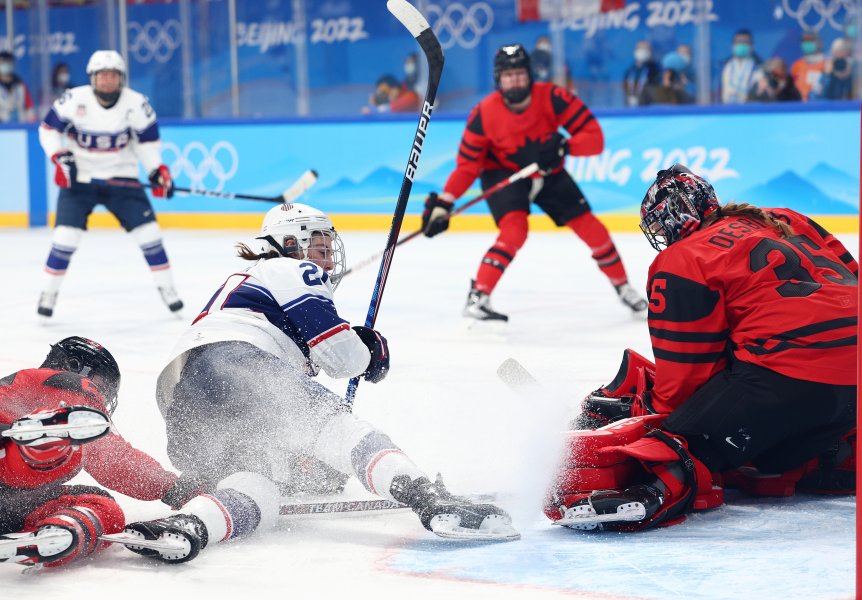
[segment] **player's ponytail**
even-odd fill
[[[235,247],[237,251],[237,255],[244,260],[255,261],[263,259],[277,258],[281,255],[273,250],[263,253],[257,253],[252,250],[244,243],[236,243]]]
[[[702,227],[708,225],[722,217],[733,216],[743,216],[755,219],[774,229],[780,237],[785,238],[795,235],[793,230],[789,224],[775,218],[767,211],[754,205],[746,203],[738,203],[729,202],[721,207],[719,212],[714,216],[705,217]]]

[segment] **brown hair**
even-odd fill
[[[701,227],[705,227],[726,216],[743,216],[755,219],[774,229],[780,237],[785,238],[795,235],[793,230],[789,224],[775,218],[770,213],[763,209],[747,203],[738,203],[729,202],[720,208],[720,210],[704,218]]]
[[[236,243],[235,246],[238,256],[243,259],[253,261],[264,259],[277,258],[281,256],[278,252],[271,250],[265,253],[257,253],[250,249],[248,245],[244,243]]]

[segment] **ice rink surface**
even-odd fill
[[[522,533],[522,541],[497,544],[457,544],[434,537],[408,512],[346,518],[329,516],[281,521],[279,529],[240,542],[207,548],[194,562],[177,566],[154,563],[116,546],[77,568],[22,575],[20,567],[0,564],[0,588],[8,599],[76,597],[97,598],[435,598],[544,598],[649,599],[682,598],[833,599],[854,597],[854,499],[803,497],[769,501],[730,495],[724,507],[696,515],[680,526],[634,534],[585,534],[553,527],[540,512],[541,497],[549,478],[559,435],[579,398],[613,378],[625,346],[651,357],[646,323],[633,318],[591,260],[588,249],[571,234],[533,234],[494,294],[494,308],[511,316],[505,331],[467,329],[460,315],[471,278],[493,234],[449,234],[430,240],[420,238],[397,249],[377,325],[391,344],[392,371],[384,383],[359,385],[354,412],[381,428],[432,476],[439,470],[453,493],[497,493]],[[186,309],[181,321],[172,317],[160,301],[143,259],[132,239],[119,231],[90,231],[73,260],[51,324],[40,327],[35,312],[51,231],[38,229],[0,231],[0,264],[4,282],[0,305],[0,370],[3,374],[39,365],[51,343],[69,335],[84,335],[107,345],[124,373],[115,423],[123,436],[167,465],[163,424],[154,400],[155,380],[174,342],[222,281],[243,262],[233,257],[232,243],[253,238],[253,233],[166,231],[165,242]],[[377,266],[348,275],[335,294],[340,315],[358,325],[364,321]],[[654,252],[640,234],[615,235],[633,284],[642,289]],[[541,381],[543,391],[518,394],[506,387],[494,374],[502,360],[514,356]],[[358,261],[383,248],[385,233],[347,233],[343,235],[349,260]],[[166,506],[119,497],[130,521],[165,515]],[[369,495],[353,480],[343,496],[352,499]],[[341,395],[347,382],[322,380]],[[855,256],[857,236],[841,236]]]

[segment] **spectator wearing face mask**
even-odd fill
[[[15,72],[15,60],[13,54],[3,50],[0,54],[0,123],[21,122],[35,122],[36,114],[34,104],[29,90],[24,82]]]
[[[822,92],[822,79],[825,68],[825,60],[822,50],[821,40],[815,32],[804,32],[802,36],[800,47],[803,56],[796,60],[791,67],[791,75],[804,100],[819,98]]]
[[[747,102],[751,88],[755,81],[761,61],[754,51],[753,42],[753,37],[750,31],[742,28],[735,33],[732,40],[732,54],[723,67],[721,75],[721,102],[725,104],[742,104]]]
[[[403,67],[404,75],[403,87],[413,91],[418,95],[422,93],[425,87],[420,72],[420,65],[417,53],[409,53],[405,58]]]
[[[412,90],[399,83],[393,75],[384,75],[377,80],[375,91],[369,99],[369,105],[362,109],[363,114],[368,114],[374,112],[413,112],[419,110],[419,96]]]
[[[543,35],[537,38],[533,49],[530,55],[534,81],[554,83],[553,59],[552,47],[550,37]],[[568,65],[565,65],[565,87],[574,93],[574,85]]]
[[[772,102],[801,101],[802,97],[794,82],[793,78],[789,76],[785,61],[778,57],[774,57],[767,61],[762,72],[757,78],[750,95],[750,100],[760,102]]]
[[[662,58],[662,68],[661,83],[657,86],[646,88],[640,99],[641,104],[669,104],[676,105],[693,103],[693,98],[684,90],[687,82],[684,72],[686,65],[684,58],[676,52],[670,52]]]
[[[70,72],[69,65],[63,61],[55,65],[52,71],[51,80],[51,102],[52,102],[58,99],[64,94],[66,90],[73,87],[70,83]]]
[[[852,45],[848,39],[840,38],[833,41],[830,50],[830,56],[825,62],[824,68],[823,91],[822,95],[824,99],[837,100],[852,99],[853,77]]]
[[[639,106],[641,98],[650,93],[648,88],[653,88],[659,85],[661,74],[659,65],[652,58],[652,47],[650,42],[646,40],[637,42],[633,55],[634,61],[625,72],[623,78],[623,88],[625,100],[628,106]]]

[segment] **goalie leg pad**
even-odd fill
[[[594,431],[569,432],[569,451],[565,464],[549,494],[545,504],[545,515],[555,522],[566,516],[566,511],[575,506],[583,506],[588,497],[601,490],[618,492],[617,499],[624,503],[634,487],[646,485],[655,488],[661,498],[651,515],[648,510],[640,521],[604,526],[621,530],[635,530],[653,526],[674,524],[683,520],[686,512],[719,506],[723,500],[723,492],[720,487],[714,487],[712,475],[705,466],[688,452],[684,439],[654,428],[665,417],[658,415],[626,419]],[[595,498],[585,504],[596,504]],[[598,501],[607,500],[603,495]]]

